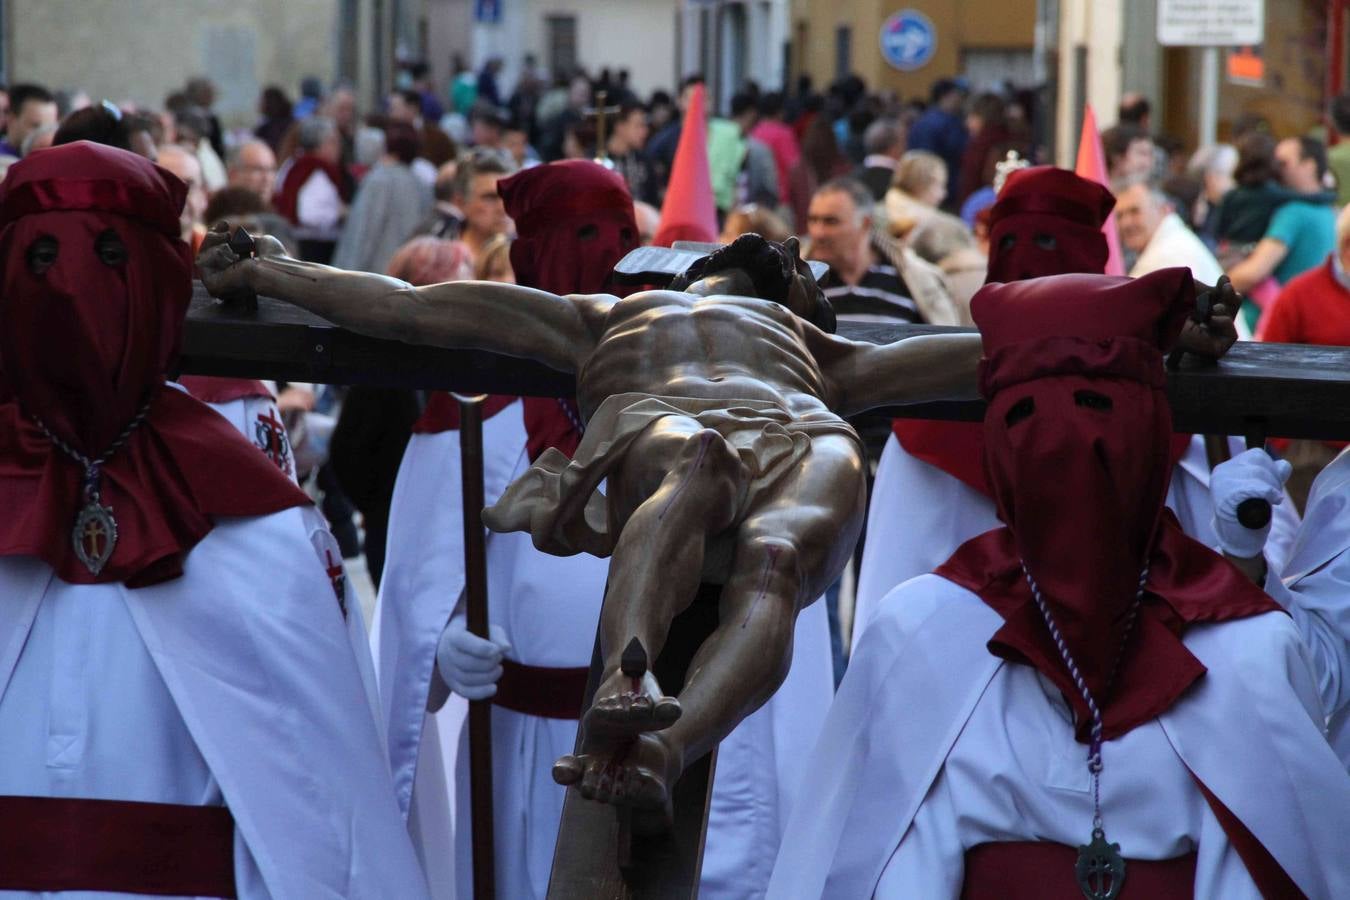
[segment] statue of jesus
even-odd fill
[[[578,753],[558,760],[553,777],[594,800],[631,807],[636,828],[652,828],[670,820],[672,788],[685,766],[707,752],[772,695],[788,672],[796,616],[838,578],[856,544],[866,508],[864,452],[844,417],[882,406],[976,397],[977,334],[925,335],[880,346],[832,335],[834,316],[792,239],[780,245],[749,234],[696,263],[672,288],[628,296],[559,296],[521,286],[467,281],[415,287],[385,276],[344,271],[288,258],[271,238],[258,238],[258,256],[239,258],[222,230],[208,236],[197,261],[207,288],[218,297],[249,290],[296,304],[352,331],[408,343],[481,350],[537,361],[575,376],[585,435],[571,461],[558,451],[545,452],[483,517],[492,530],[529,530],[537,548],[563,555],[580,552],[613,557],[600,627],[603,680],[582,719]],[[700,581],[722,585],[718,625],[697,651],[679,698],[666,696],[645,663],[661,654],[672,620],[694,600]]]

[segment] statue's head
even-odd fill
[[[770,241],[757,234],[746,234],[708,256],[696,261],[670,284],[670,288],[707,296],[718,295],[751,296],[780,303],[801,318],[831,334],[837,329],[833,309],[816,282],[807,263],[801,259],[798,240],[793,237],[784,242]]]

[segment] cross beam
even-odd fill
[[[197,283],[187,323],[181,369],[185,373],[296,381],[539,396],[568,396],[574,392],[574,378],[533,362],[476,351],[453,351],[369,338],[340,329],[301,309],[263,297],[255,314],[220,305]],[[1188,358],[1170,377],[1168,389],[1178,432],[1350,440],[1350,348],[1240,342],[1218,365]],[[843,323],[839,332],[852,339],[885,342],[916,335],[971,330],[930,326]],[[985,405],[977,400],[896,407],[885,412],[902,417],[979,421]]]

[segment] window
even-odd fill
[[[577,29],[577,21],[575,15],[548,15],[545,19],[548,48],[547,47],[549,71],[555,75],[562,74],[570,75],[577,69],[577,51],[576,47]]]
[[[836,29],[835,52],[835,78],[844,78],[852,73],[851,58],[851,26],[841,25]]]

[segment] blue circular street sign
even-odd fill
[[[935,54],[937,43],[936,29],[932,21],[922,12],[912,9],[903,9],[890,16],[882,26],[880,34],[880,46],[883,57],[891,66],[902,71],[913,71],[921,68],[930,62]]]

